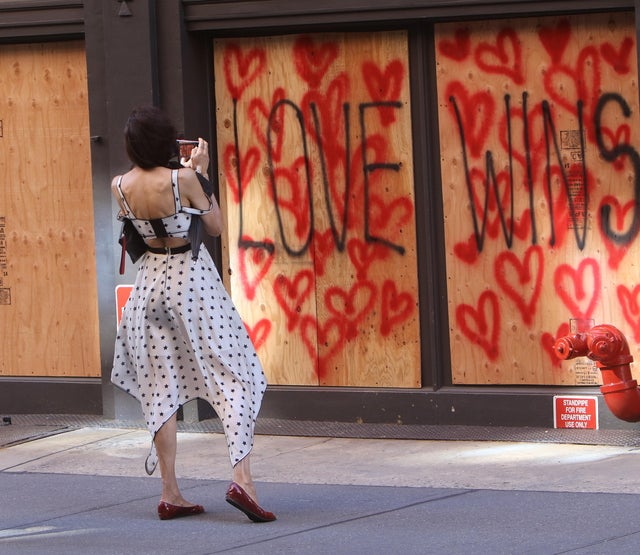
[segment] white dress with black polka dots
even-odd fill
[[[167,255],[148,252],[141,257],[134,288],[124,308],[115,346],[112,382],[139,400],[152,437],[179,407],[188,401],[199,398],[209,401],[223,424],[232,466],[244,458],[252,449],[255,423],[266,387],[266,381],[263,370],[245,327],[226,290],[211,257],[205,248],[200,248],[197,260],[193,260],[191,251]]]

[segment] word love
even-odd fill
[[[282,245],[289,256],[300,257],[309,251],[315,230],[309,140],[307,129],[312,129],[320,159],[320,176],[325,207],[329,216],[330,228],[335,246],[341,252],[345,251],[350,203],[354,201],[352,191],[352,155],[350,143],[351,130],[350,103],[343,103],[344,143],[343,155],[344,179],[343,192],[339,200],[340,214],[335,215],[332,192],[340,189],[331,181],[329,168],[336,166],[334,145],[337,138],[324,136],[317,103],[309,102],[310,116],[305,117],[303,110],[291,100],[282,97],[274,102],[268,116],[264,143],[267,151],[269,185]],[[361,203],[363,214],[363,234],[365,243],[374,243],[403,255],[406,248],[376,233],[371,223],[376,218],[376,198],[372,193],[372,173],[382,171],[400,172],[400,163],[380,159],[373,136],[368,134],[366,123],[369,112],[402,108],[402,103],[394,101],[375,101],[358,104],[361,168],[363,179],[363,198]],[[302,235],[303,239],[298,241],[299,230],[292,229],[283,223],[283,208],[288,208],[279,197],[277,181],[282,172],[278,172],[274,160],[282,142],[279,135],[284,132],[286,118],[292,118],[293,124],[299,135],[299,140],[291,142],[301,149],[297,159],[303,161],[303,171],[306,194],[300,194],[296,213],[308,228]],[[273,241],[257,241],[248,239],[244,233],[243,168],[247,166],[242,162],[238,138],[237,102],[234,98],[233,114],[236,184],[240,210],[239,219],[238,247],[242,249],[253,248],[263,249],[271,254],[276,249]],[[304,217],[299,216],[304,211]]]

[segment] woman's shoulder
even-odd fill
[[[195,172],[192,168],[186,167],[182,167],[177,170],[178,172],[179,177],[183,177],[190,178],[195,177]]]
[[[133,188],[137,188],[136,185],[144,186],[148,184],[153,184],[165,182],[169,179],[171,169],[163,167],[156,167],[148,170],[141,170],[137,168],[134,168],[122,174],[119,174],[113,177],[111,183],[112,187],[116,187],[119,182],[121,182],[121,186],[124,191]]]
[[[198,180],[195,171],[190,168],[184,167],[177,170],[178,172],[178,183],[180,187],[186,190],[193,189],[198,184]]]
[[[113,195],[117,197],[119,196],[119,192],[118,187],[122,180],[123,176],[122,174],[117,174],[119,175],[114,176],[111,181],[111,190]]]
[[[129,170],[129,171],[122,173],[116,175],[112,177],[111,184],[112,188],[116,188],[119,183],[122,184],[126,181],[128,181],[133,170]]]

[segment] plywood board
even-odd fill
[[[218,154],[220,162],[221,200],[229,228],[224,245],[229,267],[228,286],[253,338],[271,384],[420,387],[420,359],[417,276],[407,39],[404,32],[387,33],[303,35],[216,40],[214,46]]]
[[[86,73],[84,46],[79,40],[71,42],[0,46],[0,183],[0,343],[0,376],[100,376],[96,273]]]
[[[634,13],[620,13],[438,24],[435,35],[452,369],[454,384],[591,385],[599,382],[599,374],[589,360],[560,362],[551,351],[554,341],[580,322],[615,324],[629,337],[636,359],[640,340],[638,269],[640,217],[640,181],[638,84]]]

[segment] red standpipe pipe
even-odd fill
[[[598,325],[585,332],[569,335],[558,339],[554,345],[554,351],[559,358],[564,360],[585,356],[595,361],[597,366],[601,372],[603,384],[600,388],[609,409],[619,419],[630,422],[640,422],[640,391],[636,380],[632,379],[630,365],[633,361],[627,341],[623,334],[616,328],[610,325]]]

